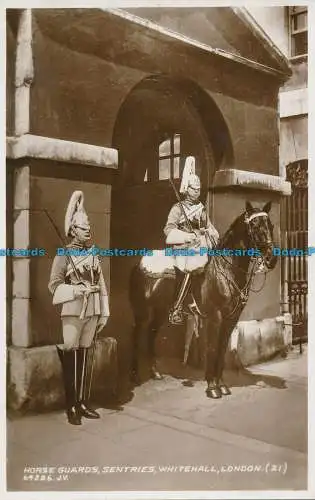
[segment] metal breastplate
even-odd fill
[[[202,216],[204,209],[203,205],[200,203],[195,207],[194,205],[188,206],[188,207],[184,205],[185,212],[193,230],[197,230],[205,226],[205,221],[202,220]],[[178,225],[178,229],[189,232],[190,228],[185,217],[181,214]]]

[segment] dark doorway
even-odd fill
[[[169,177],[173,178],[175,186],[179,189],[181,174],[187,156],[194,156],[196,160],[196,168],[202,184],[202,201],[207,204],[207,195],[215,170],[217,162],[216,151],[213,151],[208,131],[197,103],[201,106],[205,104],[198,101],[198,91],[187,84],[178,85],[168,79],[159,77],[145,80],[131,92],[122,106],[117,119],[113,139],[113,146],[119,150],[119,178],[112,192],[111,247],[129,249],[160,249],[165,247],[165,239],[163,230],[170,208],[177,201],[169,181]],[[112,319],[111,324],[115,331],[111,332],[118,339],[121,349],[126,353],[131,347],[129,343],[133,324],[133,319],[128,298],[128,283],[131,270],[140,257],[112,257],[111,262],[111,303]],[[184,346],[183,328],[165,326],[158,337],[158,350],[160,356],[182,358]]]

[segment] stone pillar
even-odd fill
[[[15,70],[15,112],[14,127],[15,135],[18,136],[28,133],[30,129],[30,86],[33,80],[34,70],[33,65],[32,42],[32,11],[29,9],[24,9],[21,13],[18,28],[16,53]]]
[[[12,257],[13,278],[12,293],[12,345],[22,347],[29,347],[32,342],[31,336],[30,299],[30,258],[26,257]],[[24,166],[16,169],[14,173],[13,221],[13,245],[14,249],[27,249],[30,244],[30,166]]]
[[[12,256],[13,275],[12,292],[12,343],[8,350],[8,406],[14,411],[38,411],[61,407],[64,399],[60,362],[53,344],[37,346],[36,329],[39,315],[44,313],[41,309],[34,307],[36,296],[34,292],[34,272],[41,276],[42,267],[38,267],[39,262],[31,261],[32,257]],[[13,173],[13,247],[17,249],[31,249],[38,235],[34,229],[37,224],[41,224],[42,220],[38,216],[46,206],[37,206],[34,185],[36,178],[32,170],[35,161],[45,169],[45,160],[53,161],[69,167],[69,179],[52,179],[41,182],[47,188],[45,201],[52,211],[55,205],[54,198],[54,189],[69,195],[73,165],[83,165],[96,173],[96,168],[117,169],[118,161],[118,152],[114,149],[44,137],[25,134],[19,137],[7,137],[7,154]],[[97,345],[97,358],[95,364],[95,376],[92,396],[101,403],[115,394],[117,381],[117,341],[113,338],[98,338]],[[104,232],[101,247],[108,245],[109,236],[108,213],[103,213],[100,226]],[[105,191],[108,195],[108,202],[110,206],[110,185],[97,189],[97,197]],[[98,213],[95,200],[90,217]],[[39,292],[48,294],[47,282]],[[49,181],[53,189],[49,192],[48,187]],[[78,181],[74,181],[73,188],[78,185]],[[88,188],[94,183],[89,183]],[[105,229],[103,224],[105,218]]]
[[[69,180],[72,178],[71,168],[75,165],[84,165],[84,167],[118,169],[118,152],[114,149],[30,134],[31,130],[30,115],[30,87],[33,81],[34,73],[32,42],[33,38],[31,9],[22,9],[19,14],[15,58],[15,106],[13,136],[7,138],[7,148],[6,152],[13,178],[12,223],[13,240],[12,245],[14,249],[28,249],[32,247],[34,236],[32,229],[36,223],[41,224],[35,216],[34,201],[34,162],[40,160],[44,166],[46,160],[69,166]],[[31,305],[31,294],[34,302],[34,295],[30,286],[34,281],[33,273],[35,266],[30,257],[16,256],[12,255],[12,301],[11,344],[8,349],[8,378],[7,385],[8,405],[11,409],[20,411],[37,410],[59,407],[63,404],[63,394],[60,363],[54,345],[35,346],[34,320],[36,319],[36,311]],[[95,390],[99,398],[115,393],[117,377],[117,341],[112,338],[100,338],[97,343],[97,358],[95,364]],[[45,294],[48,292],[45,283]]]
[[[14,136],[20,136],[29,132],[30,124],[30,86],[32,82],[34,73],[32,47],[32,10],[24,9],[20,13],[18,26],[15,65],[15,99]],[[12,264],[13,277],[12,294],[12,342],[13,346],[27,347],[31,345],[30,322],[30,258],[12,257]],[[15,168],[13,179],[13,248],[28,248],[30,243],[30,170],[29,166]]]

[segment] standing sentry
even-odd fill
[[[72,240],[66,247],[65,255],[54,256],[48,288],[53,296],[53,305],[62,304],[61,317],[62,322],[63,344],[56,346],[62,368],[68,421],[71,425],[80,425],[82,417],[93,419],[100,418],[99,414],[93,409],[89,407],[89,402],[96,342],[95,336],[105,327],[109,316],[109,304],[107,290],[100,263],[93,246],[87,245],[91,238],[90,223],[84,207],[84,195],[82,191],[75,191],[72,195],[67,208],[65,219],[65,235]],[[88,363],[88,354],[92,350],[92,362]]]

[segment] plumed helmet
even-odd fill
[[[69,201],[65,217],[65,234],[68,238],[71,234],[71,229],[76,225],[89,228],[90,226],[89,220],[86,212],[84,206],[84,195],[82,191],[74,191]]]
[[[195,159],[192,155],[186,158],[186,159],[181,182],[180,191],[182,193],[186,193],[189,186],[196,188],[200,188],[200,181],[199,177],[195,174]]]

